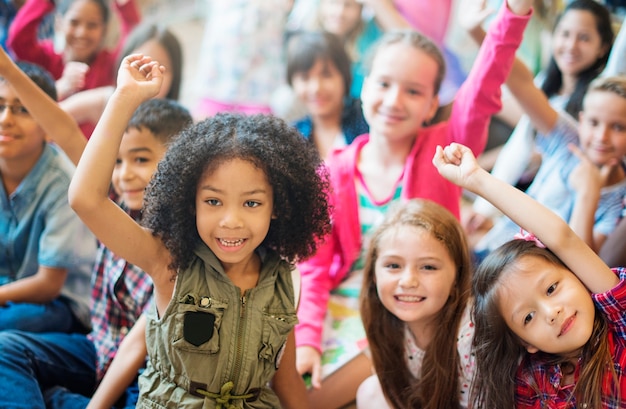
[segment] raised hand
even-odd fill
[[[118,72],[116,92],[126,93],[130,93],[138,98],[142,101],[149,99],[157,95],[160,89],[162,84],[165,67],[161,65],[150,57],[139,54],[133,54],[124,58]]]
[[[482,25],[489,16],[494,13],[494,9],[488,6],[486,0],[466,0],[463,6],[462,12],[458,13],[457,21],[461,27],[472,34],[477,30],[482,31]]]
[[[83,88],[85,83],[85,77],[90,67],[84,63],[76,61],[70,61],[65,64],[62,77],[56,81],[56,85],[58,97],[59,100],[63,99],[75,93]]]
[[[471,150],[466,146],[456,143],[452,143],[444,148],[438,146],[432,161],[435,166],[441,175],[453,183],[457,185],[465,188],[469,187],[471,176],[478,171],[482,170]]]

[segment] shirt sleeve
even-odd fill
[[[626,268],[622,267],[612,269],[620,279],[619,283],[612,289],[604,293],[592,294],[592,297],[597,307],[605,314],[612,329],[620,339],[626,340]]]

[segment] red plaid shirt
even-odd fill
[[[523,359],[516,376],[516,389],[515,394],[516,408],[549,409],[557,409],[584,408],[584,405],[577,405],[576,400],[572,395],[574,385],[561,386],[562,373],[559,365],[548,364],[546,354],[537,353],[528,355]],[[621,281],[616,287],[605,293],[591,295],[597,307],[605,316],[609,325],[608,341],[620,390],[620,401],[609,401],[603,397],[602,409],[616,409],[626,407],[626,376],[624,376],[626,365],[626,268],[615,268],[614,270],[619,276]],[[608,373],[604,377],[603,390],[606,396],[611,397],[612,374]],[[576,365],[574,377],[576,383],[580,372],[580,362]]]
[[[144,271],[114,254],[107,248],[100,243],[92,278],[91,313],[92,332],[88,335],[94,344],[98,361],[97,366],[98,379],[101,379],[115,355],[120,343],[150,302],[153,289],[152,280]],[[137,220],[139,212],[129,212]]]

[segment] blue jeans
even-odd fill
[[[84,332],[85,328],[78,321],[69,307],[66,302],[57,299],[47,304],[40,304],[18,303],[10,302],[3,306],[0,306],[0,331],[5,330],[18,330],[32,332]]]
[[[44,395],[47,409],[85,409],[90,402],[90,398],[70,391],[68,389],[61,387],[54,387],[44,392]],[[124,395],[116,403],[114,408],[119,409],[135,409],[138,400],[139,392],[137,378],[127,389]]]
[[[0,394],[0,409],[45,409],[44,391],[56,386],[61,386],[73,392],[90,397],[96,386],[96,352],[93,343],[83,334],[45,333],[40,334],[18,331],[0,331],[0,383],[2,390]]]

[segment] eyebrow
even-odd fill
[[[267,194],[267,191],[264,189],[257,188],[259,189],[255,189],[248,191],[242,192],[241,194],[242,196],[246,195],[263,194]],[[208,185],[204,186],[203,186],[199,189],[202,190],[211,191],[217,193],[224,193],[224,190],[216,188],[212,186]]]
[[[150,148],[146,147],[139,147],[137,148],[133,148],[128,151],[130,153],[148,152],[152,152],[152,150]]]

